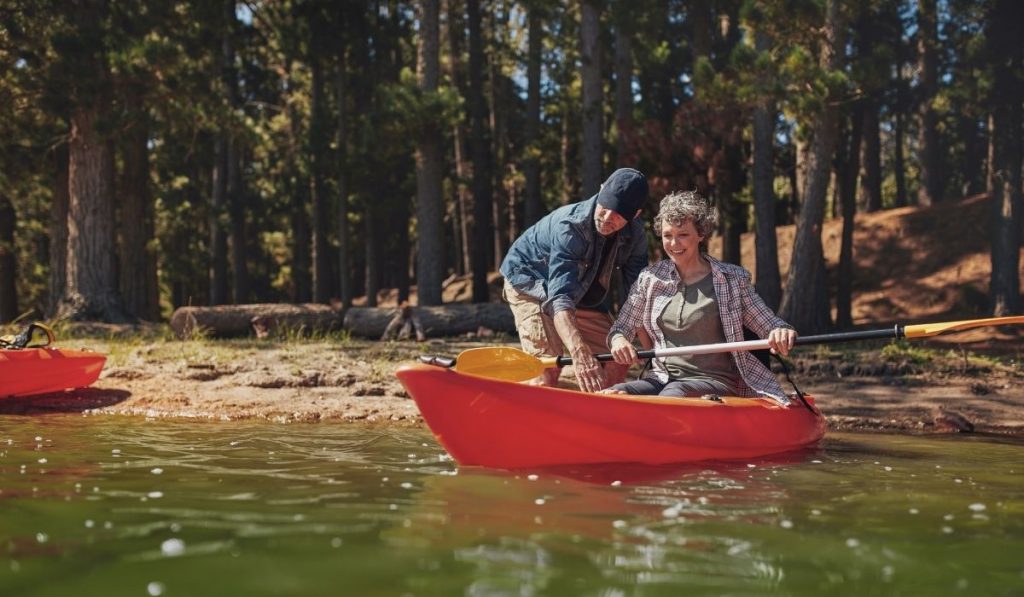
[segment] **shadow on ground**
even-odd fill
[[[71,391],[59,392],[23,397],[0,398],[0,415],[30,415],[48,413],[81,413],[86,411],[115,405],[125,401],[132,395],[126,390],[109,389],[85,388]]]

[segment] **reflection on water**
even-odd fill
[[[1024,561],[1017,554],[1024,537],[1023,444],[1013,440],[965,436],[928,438],[833,434],[816,450],[768,459],[680,466],[589,466],[516,471],[458,468],[425,430],[352,426],[192,422],[56,415],[0,419],[0,595],[124,594],[139,595],[299,594],[303,595],[560,594],[820,594],[828,590],[850,594],[1019,594],[1024,592]]]

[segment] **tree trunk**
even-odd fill
[[[439,127],[431,121],[420,133],[416,155],[417,203],[417,298],[420,305],[436,305],[442,302],[441,284],[445,276],[445,257],[442,189],[441,138]],[[424,0],[420,5],[420,22],[418,40],[418,76],[420,88],[428,98],[438,90],[440,65],[439,58],[439,0]]]
[[[579,194],[575,187],[576,178],[573,174],[573,167],[572,118],[574,113],[568,101],[563,107],[560,135],[561,191],[560,196],[561,204],[565,205],[574,201]]]
[[[504,183],[504,178],[509,166],[506,148],[509,144],[505,113],[507,109],[504,99],[510,92],[506,91],[504,83],[505,79],[500,75],[499,56],[489,60],[488,71],[490,79],[489,110],[489,120],[494,161],[492,171],[493,178],[492,185],[493,192],[492,215],[493,249],[490,254],[492,271],[498,271],[507,248],[510,217],[510,206],[508,189]],[[490,24],[493,29],[493,21],[502,22],[507,18],[497,14]]]
[[[230,302],[229,292],[230,286],[228,275],[228,234],[226,225],[229,220],[230,209],[229,178],[231,153],[230,148],[230,133],[222,129],[216,133],[212,179],[210,222],[210,244],[211,258],[210,281],[210,304],[217,305]],[[220,77],[230,99],[230,88],[235,85],[234,72],[233,28],[231,25],[235,19],[235,9],[233,0],[222,0],[221,7],[222,30],[220,41]]]
[[[693,66],[696,70],[697,63],[701,58],[710,60],[712,51],[714,29],[712,0],[690,0],[689,5],[689,18],[691,30]]]
[[[60,143],[54,151],[54,177],[50,211],[49,236],[50,271],[47,316],[53,318],[65,296],[67,252],[69,195],[68,164],[69,152],[67,143]]]
[[[799,176],[800,165],[798,160],[799,148],[792,134],[790,134],[787,150],[787,157],[791,158],[786,161],[786,174],[790,189],[790,194],[785,213],[785,217],[777,224],[784,225],[789,225],[795,223],[797,215],[799,212],[801,186],[799,186],[800,174]]]
[[[464,153],[466,145],[463,123],[458,119],[453,123],[452,140],[454,155],[455,180],[453,182],[455,197],[454,211],[457,219],[454,223],[453,237],[457,239],[458,249],[456,253],[457,270],[461,276],[471,271],[471,252],[469,248],[471,243],[469,210],[470,200],[467,182],[467,165]],[[461,59],[465,33],[464,22],[459,0],[446,0],[448,21],[447,26],[449,45],[448,58],[450,79],[463,97],[468,96],[461,70]]]
[[[756,228],[755,242],[756,262],[756,291],[773,311],[778,309],[782,295],[776,232],[776,199],[774,193],[774,147],[776,107],[769,98],[755,107],[753,115],[753,189]],[[762,31],[755,32],[756,51],[765,52],[770,51],[770,40]],[[761,85],[767,87],[769,81],[761,79]]]
[[[243,188],[242,173],[242,142],[240,136],[234,132],[229,130],[221,132],[225,135],[225,199],[230,224],[228,234],[233,302],[238,303],[247,302],[250,292],[247,258],[247,242],[246,211],[247,195]],[[222,42],[222,65],[221,74],[226,99],[234,114],[238,114],[242,109],[242,101],[239,88],[238,72],[235,67],[236,53],[234,47],[235,30],[237,26],[236,5],[235,0],[222,0],[222,16],[224,23],[224,32]]]
[[[338,62],[335,74],[336,100],[336,138],[337,148],[336,159],[338,196],[337,217],[339,288],[339,296],[343,308],[349,308],[354,297],[354,289],[351,254],[352,250],[351,232],[349,222],[349,164],[348,159],[349,135],[347,124],[348,117],[346,108],[348,83],[347,70],[348,66],[346,36],[338,35],[336,39],[338,44]],[[340,22],[345,22],[343,17]]]
[[[114,166],[112,142],[97,125],[111,116],[110,74],[103,42],[106,38],[107,5],[102,2],[80,2],[72,6],[72,19],[75,24],[73,42],[88,47],[88,51],[73,52],[68,57],[68,67],[75,70],[79,82],[88,81],[88,85],[72,85],[67,92],[71,101],[68,164],[68,229],[65,292],[56,316],[72,320],[94,320],[116,323],[128,321],[118,288],[113,186]]]
[[[309,56],[311,75],[311,118],[309,134],[311,169],[311,192],[312,270],[313,302],[326,303],[331,299],[330,250],[327,238],[329,226],[329,200],[327,187],[328,129],[324,92],[324,68],[316,49]],[[320,38],[321,25],[312,24],[314,42]],[[312,43],[313,48],[318,48],[320,44]]]
[[[0,193],[0,324],[11,322],[19,316],[16,282],[17,276],[17,264],[14,240],[17,218],[17,214],[12,203],[6,195]]]
[[[795,193],[796,199],[794,203],[794,218],[800,213],[800,206],[805,200],[805,193],[807,188],[808,172],[810,160],[809,155],[811,146],[807,139],[803,137],[798,137],[794,146],[795,155],[794,178],[798,192]]]
[[[411,242],[409,230],[411,197],[408,201],[400,199],[390,214],[391,232],[387,237],[395,239],[394,252],[390,259],[386,259],[382,262],[392,268],[394,284],[399,302],[407,302],[410,296],[410,284]],[[411,171],[415,166],[409,163],[407,168],[403,167],[400,171]]]
[[[328,306],[318,303],[303,303],[299,304],[250,304],[178,308],[171,317],[170,326],[177,338],[186,339],[199,335],[223,338],[255,335],[261,336],[273,334],[282,335],[288,332],[302,331],[306,333],[330,331],[340,329],[342,324],[342,314]]]
[[[487,281],[488,267],[490,263],[489,250],[493,236],[492,226],[492,195],[490,137],[488,127],[483,85],[484,63],[484,54],[479,0],[467,0],[468,27],[470,40],[469,65],[469,107],[472,129],[471,142],[472,146],[474,215],[473,222],[473,249],[471,253],[471,265],[473,280],[473,302],[487,302],[489,298],[489,289]]]
[[[615,53],[614,57],[615,71],[615,113],[616,135],[616,167],[626,167],[632,165],[625,162],[626,146],[626,134],[633,129],[633,63],[631,39],[633,34],[632,19],[632,12],[629,7],[622,5],[616,5],[614,9],[616,18],[615,23]]]
[[[232,137],[228,144],[228,196],[230,207],[230,263],[232,271],[233,298],[236,303],[247,301],[251,292],[248,268],[248,232],[247,217],[248,197],[241,174],[242,163],[241,142],[240,138]]]
[[[427,336],[432,337],[454,336],[479,333],[481,327],[494,332],[515,333],[514,319],[506,304],[492,302],[467,304],[463,303],[450,303],[438,306],[420,307],[413,308]],[[368,308],[354,307],[346,311],[344,318],[344,329],[356,336],[377,339],[381,337],[396,314],[397,308]]]
[[[291,185],[292,203],[291,221],[292,235],[292,271],[293,287],[292,298],[294,302],[304,303],[312,301],[310,257],[309,249],[311,242],[311,235],[308,214],[306,210],[309,188],[301,178],[297,184]]]
[[[224,225],[224,220],[226,216],[227,188],[227,141],[225,133],[219,131],[215,140],[210,213],[209,219],[210,281],[210,292],[209,303],[213,305],[226,304],[229,300],[227,245],[227,236]]]
[[[59,312],[61,317],[74,320],[95,320],[116,323],[128,321],[118,289],[117,276],[114,202],[112,194],[113,159],[111,145],[96,129],[96,121],[108,111],[108,103],[101,92],[91,105],[78,106],[73,112],[69,153],[69,224],[66,293],[65,299]]]
[[[853,105],[850,117],[850,127],[849,142],[845,149],[845,160],[840,160],[840,172],[839,187],[843,221],[840,256],[837,274],[838,283],[836,303],[837,325],[840,329],[852,328],[852,290],[853,268],[853,239],[856,211],[857,178],[860,168],[861,140],[865,106],[863,102],[857,102]]]
[[[741,143],[742,129],[728,128],[723,139],[723,157],[721,170],[717,175],[715,187],[722,215],[722,233],[723,261],[736,264],[741,263],[741,238],[746,229],[746,215],[745,206],[740,203],[736,195],[744,186],[744,167]]]
[[[920,85],[919,128],[919,154],[920,184],[918,190],[918,203],[922,206],[929,206],[942,200],[943,196],[943,184],[941,168],[941,156],[939,144],[938,117],[933,104],[938,94],[938,59],[937,0],[918,0],[918,20]]]
[[[992,212],[992,246],[991,253],[992,275],[990,287],[992,314],[996,316],[1019,314],[1022,306],[1020,292],[1020,274],[1021,226],[1024,215],[1021,162],[1024,157],[1024,140],[1022,136],[1022,98],[1024,90],[1020,75],[1024,60],[1020,44],[1016,43],[1017,27],[1024,15],[1021,5],[1013,0],[997,0],[988,12],[988,54],[993,70],[993,83],[990,98],[989,134],[990,138],[988,184]]]
[[[960,137],[964,145],[963,166],[961,194],[966,197],[976,195],[985,191],[986,186],[983,168],[985,160],[985,145],[983,137],[979,133],[979,120],[974,114],[962,114],[958,119],[958,126]]]
[[[881,146],[879,116],[879,105],[876,98],[870,97],[864,102],[862,130],[863,140],[861,156],[861,163],[862,171],[859,190],[859,203],[867,213],[880,210],[882,206],[881,185],[882,180],[881,161]]]
[[[831,319],[825,265],[821,238],[826,196],[837,131],[837,116],[834,102],[826,102],[814,119],[813,126],[814,136],[808,156],[807,179],[786,285],[786,290],[780,309],[780,315],[803,334],[821,333],[831,327]],[[831,73],[840,67],[841,48],[843,48],[843,26],[839,0],[828,0],[826,4],[825,39],[822,45],[820,62],[824,70]]]
[[[896,196],[894,202],[894,207],[904,207],[908,205],[908,196],[906,184],[906,176],[905,171],[906,165],[904,148],[905,124],[903,113],[897,109],[895,116],[894,131],[894,159],[893,164],[896,187]]]
[[[597,192],[602,182],[602,155],[603,119],[602,109],[603,101],[601,71],[600,22],[600,6],[593,0],[583,0],[581,7],[580,50],[582,89],[582,137],[581,150],[582,196],[589,197]]]
[[[159,320],[159,301],[157,281],[157,259],[152,242],[155,238],[154,207],[149,185],[150,179],[148,114],[143,106],[142,93],[139,89],[128,98],[137,111],[137,117],[123,134],[123,163],[121,213],[120,286],[126,309],[130,315],[148,321]]]
[[[541,192],[539,132],[540,132],[541,84],[543,29],[541,8],[536,5],[528,5],[528,26],[529,34],[527,57],[527,94],[523,165],[525,182],[524,195],[524,216],[523,229],[530,227],[544,216],[544,207]]]
[[[368,306],[375,307],[377,303],[380,286],[381,256],[382,252],[382,226],[380,222],[381,218],[378,212],[378,208],[373,201],[367,203],[364,217],[365,263],[365,292]]]

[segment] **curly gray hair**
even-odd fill
[[[708,248],[708,241],[717,228],[719,217],[719,213],[716,207],[695,191],[676,191],[667,195],[661,200],[658,213],[653,220],[654,232],[660,237],[664,223],[679,226],[688,221],[693,222],[695,229],[700,236],[704,237],[700,244],[700,250],[705,253]]]

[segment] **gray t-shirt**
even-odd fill
[[[680,283],[680,287],[658,318],[658,324],[663,330],[668,347],[677,347],[726,342],[712,277],[711,273],[689,286]],[[671,379],[698,378],[716,380],[732,388],[738,387],[740,376],[731,353],[667,357],[663,360]]]

